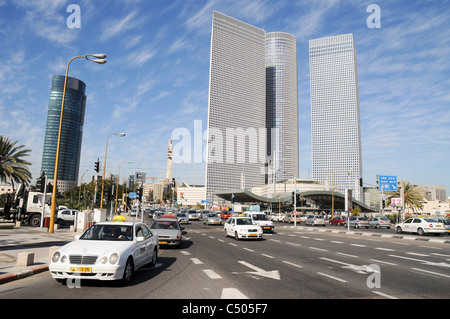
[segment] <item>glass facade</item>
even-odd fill
[[[68,77],[61,134],[58,170],[58,191],[62,192],[76,185],[78,176],[81,150],[86,101],[85,91],[86,87],[85,83],[75,78]],[[41,168],[47,175],[49,180],[53,180],[57,146],[61,108],[65,76],[54,75],[52,81],[45,136]]]
[[[272,161],[271,167],[274,169],[276,180],[280,181],[292,178],[298,178],[299,162],[299,142],[298,127],[297,53],[296,38],[292,35],[282,32],[266,33],[266,112],[267,142],[268,160]]]
[[[270,157],[276,159],[277,179],[280,180],[281,171],[287,171],[286,178],[291,178],[298,175],[298,124],[296,42],[295,37],[281,32],[267,33],[263,30],[215,11],[213,17],[211,44],[210,78],[208,112],[208,129],[206,171],[206,199],[212,202],[221,200],[213,194],[217,191],[249,188],[263,185],[268,182],[266,163]],[[281,133],[275,138],[272,128]]]
[[[215,11],[213,15],[211,46],[210,79],[208,114],[208,131],[206,173],[206,194],[207,200],[218,202],[219,198],[213,194],[218,190],[236,189],[263,185],[265,178],[264,168],[266,159],[265,116],[265,31]],[[262,130],[263,140],[259,139]],[[255,160],[254,155],[259,155]]]
[[[361,188],[358,181],[362,175],[360,122],[360,111],[358,87],[356,52],[352,34],[341,35],[311,40],[309,42],[311,94],[311,124],[312,146],[312,176],[315,181],[333,186],[343,194],[346,188],[352,189],[354,199],[362,200]]]

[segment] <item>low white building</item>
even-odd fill
[[[196,206],[203,203],[201,202],[206,199],[206,187],[202,186],[190,185],[185,182],[181,182],[183,183],[177,187],[177,203],[179,207],[185,208],[189,206]]]

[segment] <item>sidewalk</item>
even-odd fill
[[[76,235],[80,235],[83,233],[72,231],[68,225],[59,229],[55,226],[53,234],[48,232],[48,228],[30,227],[28,226],[14,227],[14,229],[0,229],[0,286],[5,283],[18,279],[24,278],[47,270],[50,262],[51,256],[56,247],[60,247],[74,240]],[[17,266],[18,254],[28,252],[34,253],[34,262],[29,266]],[[125,216],[128,221],[134,221],[134,217]]]

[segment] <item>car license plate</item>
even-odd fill
[[[436,225],[436,227],[441,227],[441,225]]]
[[[249,233],[249,237],[250,236],[254,237],[258,235],[255,233]]]
[[[159,241],[159,244],[167,244],[167,241]]]
[[[91,267],[69,267],[69,272],[86,273],[91,273]]]
[[[268,227],[264,227],[264,229],[270,229],[270,227],[266,226]]]

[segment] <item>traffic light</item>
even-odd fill
[[[360,187],[363,187],[363,181],[362,176],[359,180]]]
[[[137,193],[139,201],[142,201],[143,190],[142,186],[141,188],[137,189]]]
[[[94,169],[98,174],[99,172],[100,168],[99,170],[99,166],[100,162],[99,164],[99,159],[94,163],[95,165],[94,164]]]
[[[385,206],[385,201],[386,200],[382,199],[382,207],[384,210]]]

